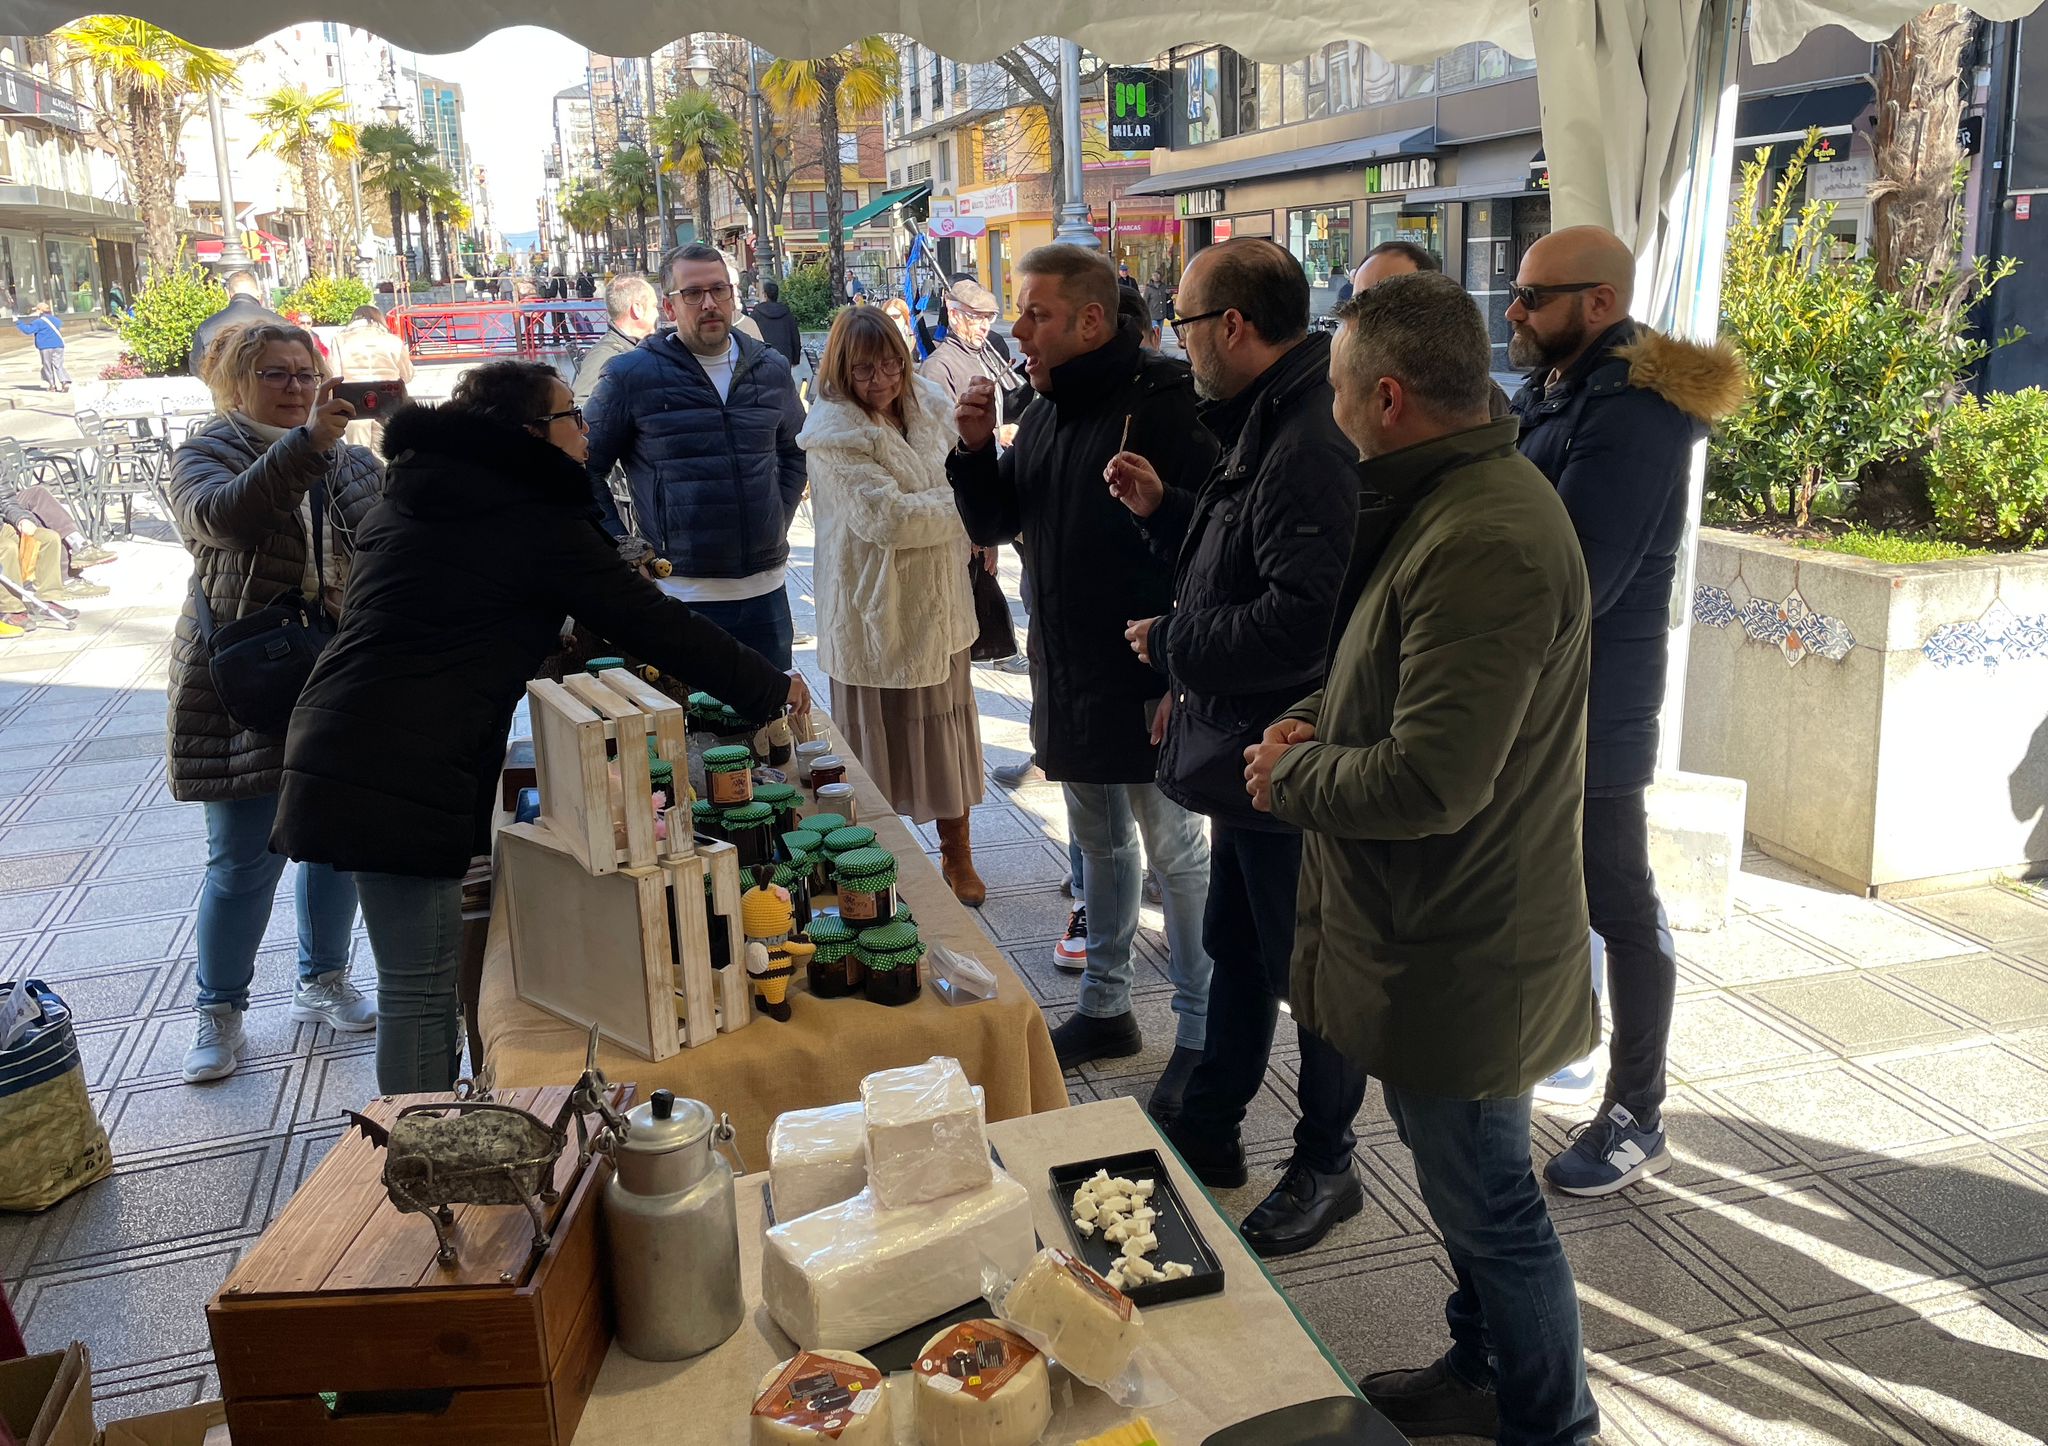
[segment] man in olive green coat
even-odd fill
[[[1597,1039],[1580,846],[1590,605],[1587,575],[1570,517],[1543,475],[1517,453],[1514,421],[1488,422],[1488,335],[1475,303],[1446,276],[1420,273],[1390,279],[1347,302],[1331,365],[1337,423],[1360,449],[1368,498],[1336,616],[1340,624],[1325,688],[1277,722],[1246,756],[1253,803],[1306,832],[1291,990],[1295,1019],[1384,1083],[1388,1110],[1414,1158],[1419,1190],[1445,1241],[1459,1284],[1446,1309],[1453,1347],[1432,1366],[1366,1377],[1364,1393],[1410,1436],[1467,1433],[1523,1446],[1586,1442],[1599,1427],[1586,1383],[1574,1282],[1530,1165],[1532,1086]]]

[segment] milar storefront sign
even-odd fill
[[[1432,188],[1437,184],[1437,162],[1431,158],[1414,159],[1388,162],[1364,168],[1365,188],[1367,194]]]
[[[1176,198],[1178,216],[1182,218],[1202,217],[1219,214],[1224,210],[1224,190],[1218,186],[1179,194]]]
[[[1147,152],[1166,146],[1165,125],[1170,88],[1166,72],[1148,68],[1114,67],[1107,70],[1107,137],[1109,149],[1127,152]]]

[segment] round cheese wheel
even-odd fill
[[[922,1446],[1026,1446],[1039,1440],[1050,1423],[1052,1411],[1049,1374],[1045,1357],[1025,1340],[995,1320],[980,1319],[950,1325],[926,1342],[914,1367],[917,1435]]]
[[[776,1366],[762,1378],[750,1418],[749,1446],[815,1446],[831,1441],[840,1446],[892,1446],[896,1438],[884,1374],[863,1356],[851,1351],[821,1349],[802,1353]]]

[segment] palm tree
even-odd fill
[[[821,161],[826,187],[829,273],[834,304],[847,300],[843,224],[843,166],[839,149],[841,106],[859,114],[879,106],[896,88],[897,56],[894,47],[882,36],[867,36],[818,59],[803,61],[778,59],[761,78],[762,90],[784,114],[814,110],[821,137]]]
[[[636,146],[621,146],[612,156],[606,172],[606,182],[613,205],[619,213],[630,210],[636,215],[640,270],[647,270],[649,248],[646,226],[647,209],[656,201],[653,163],[647,152]]]
[[[269,95],[253,114],[264,129],[256,148],[297,162],[307,210],[309,271],[313,276],[324,277],[332,271],[329,251],[330,211],[325,179],[326,159],[345,157],[359,149],[359,129],[347,119],[347,104],[339,87],[318,94],[287,84]]]
[[[1934,4],[1915,17],[1879,47],[1876,78],[1875,181],[1870,190],[1872,218],[1871,251],[1879,287],[1908,295],[1916,309],[1924,309],[1940,283],[1955,267],[1962,232],[1957,220],[1963,192],[1956,178],[1962,159],[1960,129],[1966,94],[1961,56],[1977,24],[1967,9],[1957,4]]]
[[[743,140],[741,128],[709,89],[689,89],[670,99],[651,123],[663,168],[694,180],[697,209],[697,240],[712,244],[711,180],[714,170],[742,164]]]
[[[405,126],[389,123],[377,123],[364,127],[358,139],[366,158],[363,182],[386,193],[391,213],[391,228],[395,251],[402,258],[408,251],[407,211],[415,200],[419,168],[430,163],[434,152]]]
[[[597,250],[593,239],[608,232],[613,214],[612,202],[605,188],[586,182],[580,182],[571,189],[564,192],[560,202],[560,211],[565,223],[582,238],[586,255]]]
[[[413,174],[413,200],[420,239],[422,276],[430,280],[433,276],[432,255],[432,214],[440,197],[460,195],[454,177],[438,163],[427,161],[416,167]],[[442,270],[445,278],[447,268],[444,249]]]
[[[143,225],[144,255],[152,276],[168,275],[176,268],[180,246],[174,208],[174,185],[179,172],[179,144],[185,122],[196,111],[194,97],[230,84],[236,71],[233,58],[194,44],[160,27],[124,15],[90,15],[57,32],[67,67],[87,72],[97,134],[115,156]],[[234,220],[223,216],[223,230]]]
[[[451,245],[451,234],[458,234],[470,224],[471,209],[466,201],[459,193],[450,191],[436,196],[433,201],[436,232],[442,255],[442,280],[452,286],[456,268],[459,264],[455,247]]]

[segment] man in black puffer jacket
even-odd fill
[[[1096,251],[1058,243],[1030,251],[1017,263],[1019,318],[1014,329],[1036,396],[1022,414],[1015,445],[999,454],[994,439],[1000,403],[991,380],[970,381],[956,411],[962,439],[947,465],[970,540],[983,547],[1016,540],[1022,553],[1032,625],[1028,648],[1034,696],[1031,732],[1040,767],[1064,788],[1070,827],[1083,855],[1088,959],[1077,1013],[1052,1032],[1062,1066],[1137,1054],[1143,1046],[1131,1004],[1132,956],[1140,899],[1139,833],[1163,887],[1178,1036],[1169,1070],[1184,1079],[1204,1045],[1210,967],[1199,936],[1208,878],[1208,850],[1201,821],[1158,790],[1155,724],[1165,682],[1133,654],[1122,635],[1129,619],[1161,614],[1172,601],[1172,576],[1104,485],[1104,468],[1120,449],[1145,457],[1169,486],[1196,487],[1215,459],[1215,443],[1198,423],[1187,365],[1143,350],[1136,323],[1118,326],[1117,280],[1108,261]]]
[[[763,300],[752,309],[751,314],[765,342],[776,350],[794,367],[803,357],[800,327],[790,308],[780,300],[780,289],[777,282],[770,280],[762,284]]]
[[[1160,761],[1160,788],[1169,798],[1213,820],[1211,878],[1203,940],[1214,965],[1207,1047],[1186,1086],[1178,1119],[1164,1113],[1156,1091],[1151,1110],[1197,1175],[1214,1188],[1240,1188],[1248,1179],[1240,1126],[1263,1083],[1281,1003],[1288,998],[1303,840],[1298,829],[1254,808],[1245,788],[1245,754],[1270,723],[1323,685],[1329,632],[1356,529],[1361,490],[1357,451],[1333,420],[1329,337],[1307,335],[1311,293],[1300,263],[1269,239],[1246,238],[1213,245],[1188,266],[1178,294],[1191,319],[1180,328],[1202,404],[1201,420],[1224,452],[1198,495],[1165,487],[1144,459],[1124,453],[1111,463],[1111,486],[1160,555],[1177,558],[1172,609],[1129,626],[1130,645],[1170,684],[1172,701]],[[1246,1242],[1267,1258],[1307,1250],[1363,1206],[1353,1153],[1367,1079],[1332,1046],[1303,1029],[1294,1152],[1277,1186],[1240,1227]]]
[[[606,482],[614,462],[623,462],[630,485],[634,531],[673,565],[674,575],[661,581],[661,588],[786,670],[792,663],[793,623],[784,587],[788,529],[806,489],[806,456],[795,440],[805,418],[787,360],[771,348],[734,330],[737,302],[722,252],[695,243],[670,252],[661,269],[662,310],[676,325],[610,363],[587,408],[590,433],[588,472],[606,527],[617,537],[628,534]]]

